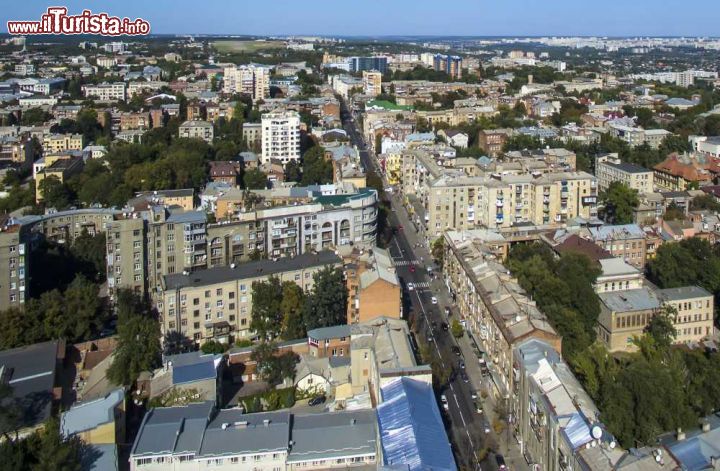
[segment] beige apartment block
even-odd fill
[[[382,74],[377,71],[362,71],[362,76],[363,94],[371,96],[378,96],[382,91]]]
[[[654,174],[653,170],[647,169],[638,165],[630,163],[622,162],[616,154],[608,154],[596,158],[596,175],[598,179],[598,187],[600,191],[606,190],[612,182],[619,182],[641,193],[652,193],[654,186]]]
[[[178,331],[199,343],[211,340],[229,342],[237,338],[248,338],[254,334],[250,329],[252,302],[252,284],[256,281],[267,281],[268,277],[277,276],[281,282],[293,281],[306,291],[313,287],[313,274],[327,266],[342,267],[341,259],[331,251],[324,251],[317,253],[310,253],[301,255],[278,262],[270,260],[264,260],[197,271],[163,275],[155,300],[160,316],[162,332]]]
[[[83,136],[80,134],[49,134],[43,138],[43,152],[46,154],[53,154],[73,150],[82,150],[84,147]]]
[[[29,265],[26,261],[28,247],[21,235],[21,226],[17,224],[4,224],[0,229],[0,310],[21,306],[28,297],[29,288],[26,284],[28,277],[28,269]]]

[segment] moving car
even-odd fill
[[[413,291],[414,289],[414,284],[412,283],[407,283],[407,287],[408,291]]]
[[[471,390],[471,398],[473,399],[477,399],[478,397],[477,391],[473,390]]]
[[[454,354],[458,356],[461,356],[461,351],[459,347],[454,345],[451,348]]]
[[[415,266],[413,265],[409,265],[409,270],[412,274],[413,273],[415,272]]]
[[[461,380],[466,383],[470,382],[469,381],[469,378],[465,371],[463,370],[461,370],[460,373]]]
[[[450,317],[452,313],[451,312],[450,308],[447,306],[444,308],[446,316]]]
[[[449,327],[447,323],[443,322],[442,321],[441,327],[443,331],[448,331]]]
[[[504,470],[508,469],[507,467],[503,456],[499,454],[495,455],[497,465],[499,470]]]
[[[437,298],[434,296],[432,296],[431,299],[432,304],[436,305],[438,302]]]
[[[324,395],[320,395],[313,398],[308,402],[308,405],[312,407],[322,404],[326,401],[326,397]]]
[[[489,434],[491,431],[490,425],[486,418],[483,418],[482,423],[482,427],[485,434]]]
[[[465,369],[465,365],[464,361],[460,360],[458,363],[458,367],[461,369]]]
[[[479,402],[477,401],[473,401],[473,407],[478,414],[482,414],[483,410]]]
[[[448,409],[449,411],[449,406],[447,398],[445,395],[446,394],[442,394],[440,398],[440,400],[442,404],[443,409],[447,411]]]

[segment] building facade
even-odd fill
[[[296,161],[300,159],[300,117],[297,112],[289,111],[287,112],[267,113],[262,116],[262,163],[268,162],[272,159],[277,159],[286,164],[291,161]]]

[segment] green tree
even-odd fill
[[[148,304],[129,290],[120,290],[117,296],[118,328],[118,344],[113,355],[113,361],[107,372],[107,377],[116,384],[131,385],[135,382],[140,373],[144,371],[150,371],[159,366],[161,357],[160,330],[158,321],[154,316]]]
[[[255,281],[252,285],[252,304],[250,328],[262,339],[272,339],[279,336],[282,328],[283,316],[282,308],[283,294],[283,290],[279,278],[272,276],[266,281]]]
[[[39,471],[80,471],[82,468],[81,464],[83,445],[81,440],[77,437],[65,438],[60,432],[60,424],[58,418],[51,418],[45,425],[43,431],[40,436],[40,446],[37,452],[37,465],[32,468]]]
[[[106,277],[106,237],[104,232],[98,233],[94,236],[89,234],[84,227],[81,234],[74,239],[70,251],[77,261],[87,265],[85,272],[92,270],[96,275],[93,279],[98,282],[104,281]]]
[[[280,331],[280,335],[283,339],[290,340],[298,339],[302,338],[306,335],[303,320],[303,311],[305,300],[305,295],[301,287],[292,281],[286,281],[282,283],[282,300],[280,304],[280,310],[282,317],[282,322]]]
[[[285,180],[289,182],[300,182],[302,179],[302,169],[298,162],[294,160],[292,160],[286,164],[285,169]]]
[[[454,337],[459,339],[460,338],[464,335],[464,330],[462,326],[458,320],[454,318],[451,324],[451,332]]]
[[[31,108],[27,110],[22,112],[21,124],[27,126],[33,126],[40,125],[51,119],[51,115],[45,111],[41,108]]]
[[[645,331],[654,341],[660,348],[667,349],[673,344],[677,336],[677,331],[674,325],[674,321],[677,315],[677,310],[673,307],[669,305],[664,305],[652,318],[646,327]]]
[[[444,237],[439,237],[433,242],[431,250],[431,254],[436,264],[442,269],[444,260],[444,254],[445,248]]]
[[[333,179],[333,169],[331,160],[325,160],[325,149],[320,146],[313,146],[303,154],[303,169],[301,181],[301,185],[305,186],[317,184],[323,184],[332,183]]]
[[[305,326],[308,330],[316,328],[347,324],[347,300],[348,294],[341,269],[328,266],[313,274],[314,285],[312,291],[306,298],[304,314]]]
[[[221,354],[228,350],[228,345],[221,342],[212,340],[207,340],[209,341],[204,342],[201,347],[201,351],[206,354]]]
[[[0,434],[8,441],[16,439],[17,432],[21,422],[22,412],[14,396],[12,386],[3,382],[0,386]]]
[[[74,197],[71,191],[66,184],[60,181],[58,177],[52,175],[44,178],[40,183],[38,188],[42,196],[42,198],[46,206],[58,209],[65,209],[70,206],[74,199]]]
[[[265,189],[267,186],[267,175],[257,168],[253,168],[245,172],[243,178],[244,187],[248,189]]]
[[[639,201],[637,191],[620,182],[612,182],[606,190],[601,193],[601,199],[605,206],[606,216],[607,220],[615,224],[627,224],[633,222],[633,210],[639,205]]]

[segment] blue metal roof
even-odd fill
[[[217,376],[216,369],[213,361],[211,361],[194,364],[182,366],[177,366],[173,367],[173,383],[175,385],[214,378]]]
[[[409,471],[433,469],[437,471],[457,469],[431,384],[411,379],[403,376],[381,388],[383,403],[378,406],[377,411],[385,464],[394,466],[399,465],[406,465]]]

